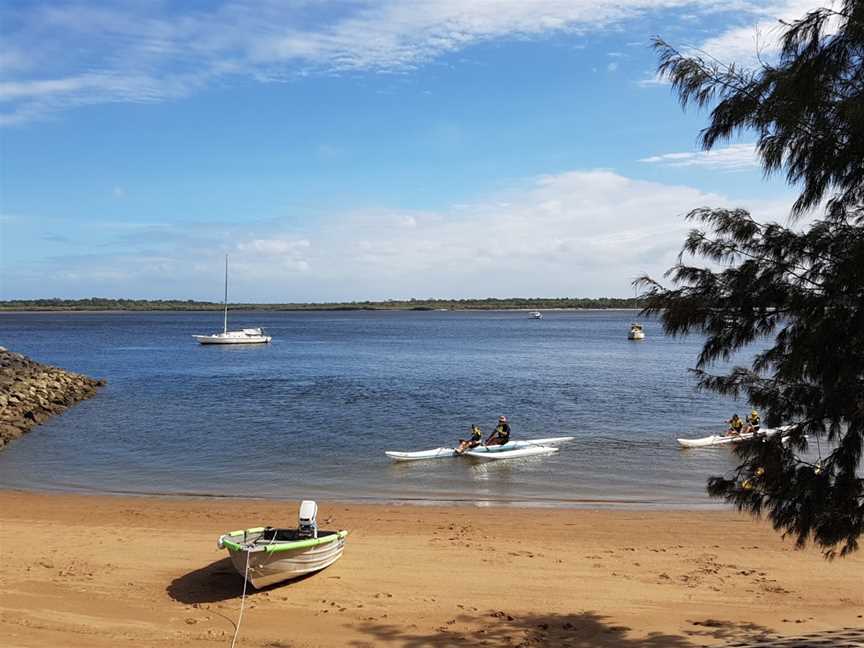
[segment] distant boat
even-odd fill
[[[628,335],[628,340],[640,341],[645,339],[645,334],[642,325],[639,323],[631,323],[630,328]],[[634,308],[638,308],[638,298],[636,294],[636,289],[634,286]]]
[[[228,300],[228,257],[226,254],[225,261],[225,282],[224,305],[223,332],[210,335],[192,335],[201,344],[258,344],[271,342],[272,337],[265,334],[263,328],[247,328],[237,331],[227,331],[227,324]]]
[[[541,314],[538,310],[533,312],[529,313],[529,317],[535,319],[542,319],[543,317],[542,312]]]

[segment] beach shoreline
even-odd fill
[[[248,593],[239,646],[364,646],[483,645],[676,646],[721,645],[733,640],[814,635],[864,628],[863,555],[827,562],[816,549],[797,550],[766,524],[729,511],[645,511],[369,504],[319,501],[319,524],[350,531],[344,557],[326,571],[293,583]],[[242,581],[214,543],[221,532],[265,524],[293,527],[298,507],[294,501],[137,497],[0,490],[0,545],[4,557],[0,582],[0,632],[9,646],[228,646],[239,610]]]

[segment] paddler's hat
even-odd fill
[[[499,417],[499,422],[507,422],[507,420],[506,416],[502,415],[500,416]]]

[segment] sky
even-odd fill
[[[681,108],[668,85],[658,78],[650,39],[657,34],[685,52],[697,48],[721,60],[751,66],[774,53],[781,23],[820,5],[799,0],[359,0],[51,2],[5,1],[0,11],[0,299],[108,297],[221,300],[224,254],[230,255],[232,302],[309,302],[420,298],[630,296],[632,280],[645,273],[658,278],[674,263],[689,227],[683,215],[701,205],[745,207],[759,219],[786,222],[794,191],[780,178],[765,178],[753,152],[754,136],[748,132],[708,153],[699,150],[698,135],[708,114]]]

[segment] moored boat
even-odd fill
[[[223,331],[212,335],[193,335],[193,338],[201,344],[211,345],[216,344],[220,345],[231,344],[259,344],[271,342],[272,337],[265,334],[263,328],[245,328],[238,331],[228,331],[227,327],[228,313],[228,255],[225,256],[225,273]]]
[[[645,339],[645,334],[642,325],[638,323],[632,323],[628,335],[628,339],[637,341]]]
[[[313,501],[303,501],[300,506],[299,524],[296,529],[261,527],[229,532],[220,536],[217,543],[219,547],[227,549],[235,569],[256,588],[260,588],[322,570],[337,561],[342,555],[348,531],[344,530],[333,531],[317,530],[317,504]]]
[[[271,342],[272,337],[267,335],[262,328],[251,328],[238,331],[226,331],[211,335],[195,335],[193,336],[200,344],[252,344],[267,343]]]

